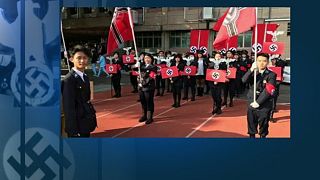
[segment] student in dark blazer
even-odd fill
[[[121,71],[123,67],[123,63],[121,58],[120,57],[118,52],[116,52],[113,54],[113,58],[111,62],[112,64],[116,64],[118,70],[116,74],[111,74],[111,76],[110,74],[112,83],[115,93],[114,98],[118,98],[121,97],[121,83],[120,85],[121,79]]]
[[[97,124],[96,120],[95,111],[90,101],[90,84],[89,79],[84,72],[86,66],[87,66],[90,55],[90,51],[82,46],[79,45],[75,46],[71,55],[71,61],[75,64],[71,71],[67,74],[63,80],[61,85],[62,93],[63,109],[65,116],[65,131],[69,137],[90,137],[90,133],[95,130]]]
[[[179,76],[171,78],[170,77],[171,87],[172,85],[173,98],[174,102],[172,106],[173,107],[177,108],[180,107],[181,96],[181,92],[183,87],[183,78],[180,74]],[[181,54],[178,54],[174,56],[174,60],[172,61],[171,66],[176,66],[179,72],[179,73],[184,71],[184,68],[186,64],[186,63],[185,59],[184,61]]]

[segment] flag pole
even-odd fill
[[[258,24],[258,9],[256,6],[256,13],[255,11],[256,17],[255,33],[255,58],[256,66],[254,70],[254,87],[253,94],[254,102],[256,102],[256,92],[257,86],[256,88],[257,83],[256,80],[258,79],[256,78],[257,72],[257,38],[258,32],[257,34],[258,29],[257,24],[258,26],[257,22]]]
[[[197,48],[199,51],[200,46],[201,32],[201,30],[198,30],[198,43]]]
[[[132,32],[133,40],[135,51],[136,57],[137,59],[137,63],[138,61],[139,63],[139,60],[137,48],[135,37],[133,26],[132,18],[131,9],[130,7],[127,8],[128,12],[130,25]],[[140,64],[138,63],[140,65],[138,67],[139,78],[141,81],[141,75]]]
[[[70,67],[69,60],[67,55],[67,51],[65,41],[63,32],[62,19],[60,24],[61,26],[60,27],[63,44],[64,50],[64,55],[67,60],[68,71],[70,72]]]

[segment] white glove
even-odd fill
[[[257,67],[256,62],[254,62],[251,67],[250,70],[252,73],[256,68],[257,70]]]
[[[143,87],[141,83],[138,84],[139,87]]]
[[[140,67],[140,62],[138,60],[134,66],[136,67]]]
[[[251,103],[250,106],[254,108],[259,108],[260,105],[255,101]]]
[[[64,51],[64,56],[67,60],[68,59],[68,55],[67,51]]]

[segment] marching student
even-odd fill
[[[227,107],[227,102],[228,96],[228,94],[230,99],[229,106],[229,107],[233,107],[233,100],[235,92],[235,80],[233,79],[227,79],[227,80],[224,86],[224,100],[222,104],[222,106],[226,105]],[[225,61],[227,65],[227,68],[236,66],[235,65],[235,59],[233,58],[234,54],[234,52],[230,50],[228,50],[226,54],[226,58]]]
[[[131,69],[132,71],[131,66],[135,64],[136,63],[131,63],[133,64],[129,64],[127,65],[129,73],[130,81],[131,84],[133,89],[131,92],[132,93],[138,93],[138,86],[137,77],[133,75]],[[134,57],[136,56],[135,51],[135,49],[131,48],[130,51],[130,55],[133,55]]]
[[[111,74],[111,79],[115,93],[114,98],[118,98],[121,97],[121,83],[120,85],[121,79],[121,70],[123,66],[123,63],[119,56],[119,54],[118,52],[114,52],[113,55],[113,59],[111,61],[112,64],[116,64],[117,65],[117,69],[118,69],[116,74]]]
[[[173,107],[177,108],[180,107],[181,95],[181,93],[183,85],[183,78],[180,74],[178,77],[175,77],[169,78],[171,83],[173,95],[173,100],[174,102],[172,106]],[[186,63],[183,59],[181,54],[178,54],[174,56],[174,61],[172,61],[171,66],[176,66],[179,72],[179,74],[184,71],[184,66],[185,68]]]
[[[249,91],[247,97],[248,95],[248,108],[247,113],[248,133],[250,138],[255,138],[255,134],[259,134],[261,138],[265,138],[268,134],[269,120],[270,112],[273,106],[273,98],[275,90],[276,82],[276,74],[271,71],[267,69],[269,58],[269,54],[258,54],[256,62],[253,63],[250,69],[243,77],[242,80],[243,82],[247,82],[252,75],[253,77],[255,68],[257,68],[257,72],[256,79],[257,77],[256,92],[256,101],[253,100],[254,87],[252,86]],[[258,129],[258,125],[259,127],[259,132]]]
[[[197,96],[203,96],[205,83],[205,78],[206,70],[208,66],[208,60],[203,56],[204,52],[203,50],[198,50],[197,53],[197,59],[196,57],[197,67],[196,81],[197,87]]]
[[[281,81],[277,81],[276,83],[276,87],[274,96],[273,101],[273,105],[272,110],[270,114],[270,121],[274,123],[277,121],[273,118],[273,115],[276,111],[277,113],[276,106],[277,102],[280,92],[280,87]],[[283,78],[284,68],[286,64],[285,61],[282,60],[278,57],[273,57],[271,60],[271,66],[276,67],[281,67],[282,76]]]
[[[242,78],[244,74],[245,74],[247,70],[246,63],[243,61],[242,61],[240,57],[236,57],[235,55],[235,61],[234,65],[237,70],[236,74],[235,85],[235,93],[236,97],[238,97],[244,92],[244,88],[243,88],[244,86],[242,82]]]
[[[188,96],[189,88],[191,89],[191,101],[195,101],[196,85],[196,76],[191,76],[187,75],[189,76],[183,76],[184,86],[184,98],[183,96],[182,100],[188,100]],[[190,59],[188,63],[187,61],[187,65],[192,66],[198,67],[198,63],[195,61],[194,56],[193,54],[189,54],[188,57]]]
[[[156,78],[156,89],[157,91],[156,96],[163,96],[164,94],[165,88],[165,84],[166,80],[164,79],[162,79],[161,72],[158,72]],[[162,65],[166,66],[166,61],[164,60],[166,60],[164,55],[164,51],[160,50],[162,51],[159,51],[156,62],[155,61],[155,65]]]
[[[222,100],[221,93],[225,83],[214,82],[210,81],[209,83],[211,91],[211,94],[213,101],[212,115],[217,114],[221,114],[222,112],[221,108],[222,106]],[[225,70],[227,70],[227,66],[226,62],[221,60],[221,55],[220,53],[216,53],[214,56],[214,58],[210,58],[209,65],[208,69]]]
[[[172,52],[170,51],[166,51],[165,54],[167,65],[167,67],[170,67],[171,66],[171,62],[175,59],[172,58]],[[171,87],[172,88],[170,79],[166,79],[167,88],[166,92],[172,92],[172,91]]]
[[[154,104],[155,81],[155,76],[157,72],[157,68],[153,63],[154,59],[152,55],[148,54],[145,54],[144,58],[144,62],[139,65],[139,63],[138,62],[138,66],[140,66],[141,78],[141,80],[138,75],[139,88],[139,92],[140,100],[142,107],[142,116],[139,120],[139,122],[145,122],[145,124],[149,124],[153,122]]]
[[[95,110],[90,101],[90,84],[88,76],[83,72],[88,64],[88,62],[90,55],[90,51],[82,46],[76,45],[73,49],[71,56],[71,61],[73,62],[74,66],[70,72],[66,75],[61,84],[62,95],[63,109],[65,116],[65,131],[69,137],[90,137],[90,133],[95,130],[96,126],[97,126]]]

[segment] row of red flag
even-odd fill
[[[271,54],[283,54],[284,48],[284,43],[276,42],[276,31],[279,25],[275,24],[257,24],[256,13],[257,8],[251,7],[232,7],[227,9],[223,16],[218,19],[213,28],[213,30],[218,32],[213,44],[214,49],[223,51],[232,50],[236,50],[238,46],[238,35],[245,32],[249,31],[253,28],[252,44],[253,50],[257,49],[257,52],[263,52]],[[132,31],[133,25],[130,21],[130,13],[128,13],[128,8],[115,8],[115,10],[109,32],[107,46],[107,55],[111,55],[115,50],[119,48],[126,42],[135,40]],[[208,52],[208,45],[210,30],[192,30],[190,37],[190,52],[194,53],[198,50],[203,50],[206,55]],[[255,45],[255,26],[257,26],[257,45]]]
[[[196,76],[197,68],[196,66],[185,66],[183,71],[179,71],[176,66],[168,67],[164,65],[157,65],[158,67],[158,72],[162,75],[160,76],[164,79],[181,76]],[[235,68],[229,68],[226,70],[222,70],[208,69],[206,73],[206,80],[210,81],[219,82],[225,82],[227,78],[230,79],[235,79],[236,77],[237,69]],[[115,64],[107,64],[106,67],[106,71],[110,74],[114,74],[118,73],[119,69],[119,65]],[[268,69],[276,73],[277,75],[277,79],[278,81],[282,81],[282,71],[281,67],[268,67]],[[136,71],[132,71],[132,75],[137,76],[140,74]],[[155,78],[156,73],[155,75],[154,73],[151,78]]]

